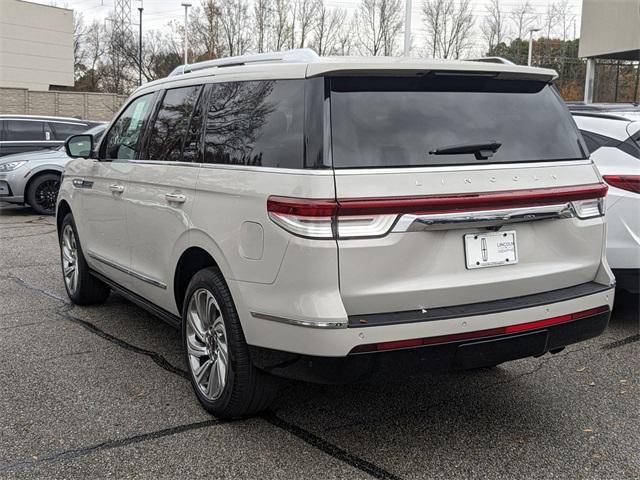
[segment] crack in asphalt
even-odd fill
[[[263,419],[272,425],[284,430],[302,440],[306,443],[343,462],[368,474],[377,479],[399,480],[402,478],[362,458],[352,454],[345,450],[327,441],[303,428],[289,422],[276,415],[274,412],[266,412],[259,417]]]
[[[24,238],[43,235],[53,233],[57,230],[54,229],[54,230],[29,234],[19,235],[14,235],[0,236],[0,239],[13,239]]]
[[[70,460],[96,452],[117,448],[173,435],[189,431],[227,423],[224,420],[212,419],[209,420],[182,425],[114,440],[109,440],[101,443],[79,448],[56,453],[40,458],[24,459],[12,462],[0,463],[0,472],[4,472],[26,468],[30,468],[42,464],[48,464],[65,460]]]
[[[638,333],[616,341],[603,345],[601,348],[605,350],[616,348],[635,342],[640,341],[640,333]]]
[[[154,351],[145,349],[134,345],[110,334],[101,329],[92,323],[74,316],[69,313],[70,308],[64,308],[57,311],[58,315],[84,328],[90,332],[108,341],[117,345],[122,348],[133,352],[142,355],[149,357],[152,361],[162,368],[168,371],[189,380],[188,372],[173,365],[162,355]]]
[[[362,458],[358,457],[305,429],[281,418],[273,412],[267,412],[258,417],[270,424],[292,435],[328,455],[378,479],[389,480],[401,480],[399,477]],[[21,278],[10,274],[3,277],[12,280],[27,289],[57,300],[64,304],[54,311],[63,318],[80,326],[92,333],[127,350],[149,357],[159,366],[169,372],[189,380],[189,372],[173,365],[159,353],[141,348],[127,342],[104,331],[92,323],[74,316],[70,312],[75,306],[57,294],[30,284]],[[179,427],[174,427],[156,432],[138,435],[119,440],[114,440],[91,446],[59,453],[37,460],[27,459],[7,464],[0,464],[0,472],[20,468],[32,467],[40,463],[46,463],[73,458],[97,451],[123,446],[169,435],[192,429],[222,423],[218,419]]]

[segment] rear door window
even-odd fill
[[[183,161],[182,153],[189,128],[194,107],[202,87],[198,85],[167,90],[162,101],[149,135],[149,142],[146,159],[152,160],[175,161]],[[193,139],[191,135],[188,146],[189,158],[191,158],[193,151]]]
[[[49,124],[52,128],[54,132],[54,140],[66,140],[68,137],[85,132],[89,127],[87,124],[77,124],[69,123],[53,122],[49,122]]]
[[[398,167],[562,160],[586,158],[579,134],[565,106],[549,84],[541,82],[514,80],[499,80],[493,77],[449,75],[427,75],[420,77],[355,77],[331,79],[331,120],[333,164],[335,168]],[[453,147],[488,143],[500,143],[498,150],[490,158],[477,160],[473,153],[443,154],[437,155],[432,152]]]
[[[276,81],[250,81],[213,84],[205,117],[205,163],[231,164],[300,169],[304,167],[304,80],[278,80]]]
[[[44,122],[40,121],[14,120],[7,120],[5,123],[5,140],[10,141],[42,141],[46,140],[45,135]]]

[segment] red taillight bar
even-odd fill
[[[636,193],[640,193],[640,175],[604,175],[603,178],[605,182],[614,187],[628,191]]]
[[[536,321],[495,328],[455,334],[378,343],[361,345],[353,348],[350,353],[360,353],[401,349],[430,345],[436,345],[486,337],[491,337],[534,330],[569,322],[584,318],[609,311],[609,306],[602,306],[578,312]]]
[[[585,185],[491,192],[486,192],[405,197],[347,199],[303,199],[273,196],[268,198],[267,207],[269,212],[311,217],[398,214],[412,213],[417,214],[444,213],[490,209],[497,209],[547,205],[605,197],[608,187],[603,183]]]

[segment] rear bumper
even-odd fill
[[[614,287],[591,282],[577,286],[528,296],[425,311],[383,314],[375,317],[366,315],[367,324],[360,324],[360,317],[347,318],[338,326],[332,323],[322,327],[316,322],[298,323],[286,323],[285,319],[253,316],[243,302],[237,302],[247,343],[252,346],[297,354],[322,357],[345,357],[365,346],[382,343],[401,342],[411,339],[429,339],[446,336],[457,338],[461,335],[478,332],[524,333],[513,326],[546,321],[603,306],[612,307],[614,299]],[[325,300],[322,304],[331,303],[318,296],[317,301]]]
[[[608,324],[610,316],[610,308],[603,312],[581,318],[577,320],[516,334],[501,335],[465,341],[458,341],[429,346],[391,351],[361,354],[353,354],[340,358],[333,358],[294,354],[251,346],[253,362],[259,368],[278,376],[322,383],[345,383],[361,379],[374,372],[383,372],[395,375],[409,374],[417,372],[445,370],[450,368],[465,369],[490,366],[516,359],[542,355],[548,352],[600,335]]]

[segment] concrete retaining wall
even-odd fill
[[[128,97],[123,95],[85,92],[49,91],[36,91],[19,88],[0,88],[0,114],[24,114],[75,117],[88,120],[101,121],[109,121]]]

